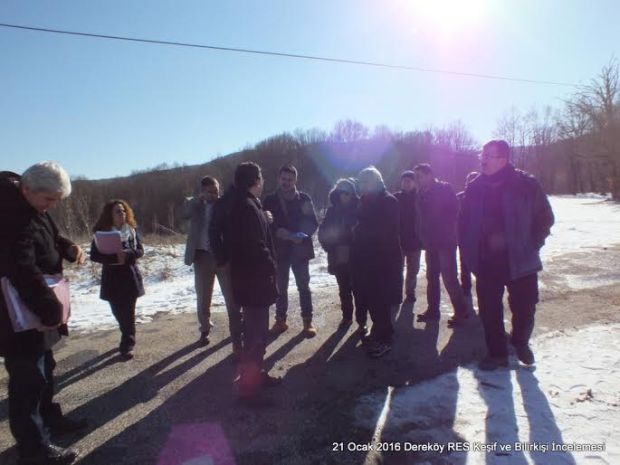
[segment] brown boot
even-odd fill
[[[276,317],[275,321],[270,331],[273,334],[280,334],[288,330],[288,326],[286,322],[286,318]]]
[[[304,334],[306,338],[312,338],[316,336],[317,332],[316,328],[312,325],[312,320],[310,319],[306,319],[308,320],[304,320],[304,325],[303,334]]]

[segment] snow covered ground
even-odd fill
[[[375,444],[382,443],[388,448],[412,455],[415,448],[430,447],[431,451],[417,453],[415,462],[406,463],[466,465],[611,465],[620,463],[620,325],[596,326],[570,332],[547,333],[532,343],[538,360],[538,369],[523,367],[514,358],[510,368],[489,372],[480,371],[474,366],[467,366],[413,386],[367,396],[360,400],[355,412],[357,425],[374,432]]]
[[[578,196],[553,196],[551,200],[557,222],[552,230],[552,234],[543,250],[543,260],[548,264],[571,253],[600,250],[620,241],[620,205],[606,201],[606,197],[594,194]],[[138,322],[148,322],[159,312],[174,313],[195,311],[194,275],[192,269],[183,263],[184,245],[145,246],[145,255],[139,263],[145,279],[146,295],[138,300],[137,312]],[[70,323],[71,329],[92,330],[117,327],[107,302],[99,300],[98,276],[100,272],[100,264],[90,263],[81,269],[69,268],[67,273],[72,282],[72,317]],[[620,274],[606,263],[590,264],[598,268],[596,272],[585,275],[562,275],[563,285],[572,288],[592,287],[620,281]],[[326,272],[326,255],[314,241],[318,257],[311,262],[311,287],[315,290],[323,288],[336,286],[335,278]],[[213,299],[212,312],[225,311],[223,298],[216,283]],[[583,255],[574,260],[584,260]],[[292,276],[290,286],[294,287]],[[444,311],[450,312],[447,306]]]

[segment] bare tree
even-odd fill
[[[607,184],[615,200],[620,200],[620,74],[617,60],[613,59],[604,67],[598,77],[592,80],[590,84],[583,87],[572,98],[567,101],[568,118],[574,121],[577,120],[585,130],[585,135],[580,143],[585,144],[592,162],[591,168],[596,172],[601,170],[608,173]]]

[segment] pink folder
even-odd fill
[[[119,231],[97,231],[94,236],[95,244],[100,253],[105,254],[115,254],[122,251],[121,235]]]
[[[38,316],[31,311],[22,300],[17,291],[6,277],[0,278],[0,284],[14,332],[20,332],[33,329],[41,331],[52,329],[54,327],[49,327],[42,324]],[[70,305],[70,293],[69,282],[60,275],[44,275],[47,284],[52,290],[62,305],[62,324],[65,324],[69,319],[71,310]]]

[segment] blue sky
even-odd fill
[[[166,162],[194,164],[244,148],[274,134],[299,129],[331,129],[336,121],[352,117],[370,127],[383,124],[400,131],[441,127],[460,119],[480,143],[492,136],[498,119],[514,105],[522,110],[549,105],[559,107],[574,89],[570,87],[503,81],[203,50],[129,43],[0,28],[0,168],[21,172],[34,162],[50,158],[63,164],[70,174],[98,178],[122,175]],[[614,0],[579,1],[575,0],[428,0],[300,0],[224,1],[196,0],[133,0],[43,1],[3,0],[0,4],[0,22],[57,29],[333,57],[549,81],[587,84],[614,55],[620,59],[620,3]]]

